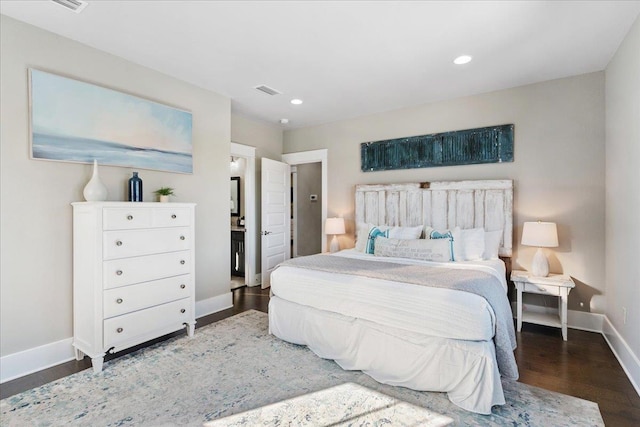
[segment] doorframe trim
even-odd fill
[[[321,204],[321,222],[321,248],[322,252],[327,252],[327,241],[325,233],[325,224],[327,216],[328,196],[328,149],[319,149],[317,150],[313,150],[300,152],[288,153],[282,155],[282,161],[291,165],[295,165],[320,162],[321,164],[322,197]]]
[[[260,284],[256,279],[257,256],[256,258],[258,228],[256,226],[257,222],[256,209],[256,148],[251,146],[230,142],[230,156],[244,158],[246,162],[244,185],[245,221],[245,284],[250,287]]]
[[[293,164],[290,168],[291,172],[291,178],[292,196],[291,200],[292,206],[292,228],[291,235],[293,243],[291,257],[294,258],[298,256],[298,216],[297,209],[298,205],[297,188],[297,166]]]

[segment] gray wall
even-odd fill
[[[28,91],[27,68],[32,67],[93,83],[191,111],[193,115],[193,141],[194,173],[189,175],[140,170],[144,183],[144,200],[153,200],[152,191],[164,185],[176,188],[176,202],[196,202],[196,301],[229,293],[229,247],[218,242],[230,240],[228,204],[220,204],[218,200],[227,200],[229,194],[230,106],[229,99],[70,40],[3,16],[0,22],[1,77],[0,122],[0,231],[1,237],[0,310],[0,339],[1,356],[72,337],[72,213],[70,202],[83,200],[82,191],[91,174],[91,165],[29,160]],[[133,169],[116,167],[100,167],[100,175],[109,191],[108,200],[126,200],[126,183]]]
[[[638,18],[607,68],[606,74],[606,225],[607,317],[627,343],[637,358],[640,358],[640,251],[640,51],[640,18]],[[623,306],[627,309],[626,325],[623,318]]]
[[[285,131],[284,152],[292,152],[328,148],[328,190],[329,194],[328,217],[345,216],[349,235],[341,236],[341,248],[353,246],[354,186],[361,183],[391,183],[472,179],[511,179],[515,180],[514,219],[514,268],[529,268],[536,248],[519,246],[523,222],[538,219],[558,222],[560,247],[544,251],[549,255],[552,272],[563,272],[576,278],[577,287],[570,295],[570,309],[604,312],[605,271],[604,266],[604,156],[605,152],[604,109],[604,72],[599,72],[484,94],[429,104],[297,130]],[[359,147],[362,142],[503,124],[515,124],[515,159],[513,163],[461,166],[364,173],[360,171]],[[530,298],[526,302],[552,305],[555,300],[541,301]]]
[[[316,254],[321,252],[322,208],[322,196],[321,163],[297,164],[297,234],[298,240],[297,244],[298,256],[302,256]],[[317,201],[310,201],[310,194],[318,195]]]

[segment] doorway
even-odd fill
[[[308,202],[319,208],[320,214],[320,224],[319,228],[315,228],[315,235],[320,241],[320,252],[327,252],[327,240],[324,232],[327,215],[327,197],[328,175],[327,149],[315,150],[284,154],[282,157],[282,161],[294,167],[299,171],[304,165],[313,164],[320,168],[320,180],[319,191],[313,191],[305,193],[302,197],[306,197]],[[300,212],[298,208],[302,201],[299,192],[295,192],[292,196],[292,201],[295,197],[296,199],[293,203],[299,206],[292,208],[292,212],[295,222],[299,224],[300,220],[297,216]],[[292,248],[296,246],[296,242],[302,242],[302,238],[294,235]],[[314,193],[317,197],[317,201],[313,202],[310,199]],[[292,230],[294,232],[301,231],[297,224]],[[300,181],[300,176],[295,176],[298,181]],[[298,256],[302,255],[298,252]]]
[[[260,284],[256,277],[256,237],[257,233],[256,222],[255,157],[255,147],[248,146],[231,142],[230,155],[230,221],[231,237],[229,245],[230,249],[230,290],[245,286],[254,286]]]
[[[231,274],[230,289],[233,290],[246,285],[245,268],[245,218],[244,203],[243,199],[245,194],[244,185],[245,181],[246,159],[231,156],[230,163],[230,188],[231,246],[231,259],[230,270]]]
[[[311,255],[322,252],[322,162],[315,162],[296,165],[291,167],[291,184],[292,202],[291,207],[292,219],[291,224],[292,230],[291,237],[292,257]]]

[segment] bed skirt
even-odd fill
[[[497,364],[493,342],[481,341],[467,341],[427,336],[384,326],[371,322],[286,301],[274,295],[269,302],[269,323],[270,333],[288,342],[306,346],[321,358],[335,360],[344,370],[361,370],[380,383],[405,387],[420,391],[446,392],[450,401],[464,409],[481,414],[490,414],[492,406],[506,404]]]

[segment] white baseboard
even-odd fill
[[[227,292],[227,293],[206,299],[204,300],[196,301],[195,306],[196,314],[196,318],[198,318],[211,314],[233,307],[233,297],[231,292]]]
[[[72,338],[68,338],[63,340],[4,356],[0,358],[0,384],[38,371],[75,359],[75,357],[72,345]],[[233,306],[232,297],[232,293],[229,292],[224,294],[204,300],[196,301],[196,318],[197,318],[223,310]]]
[[[637,393],[640,395],[640,361],[623,338],[618,332],[608,318],[605,316],[602,333],[614,354],[618,360]]]
[[[262,282],[261,277],[261,273],[259,273],[255,275],[255,283],[249,286],[257,286],[261,285]]]
[[[567,326],[570,328],[592,332],[601,333],[605,316],[603,314],[586,312],[573,310],[567,310]]]
[[[72,337],[59,341],[4,356],[0,358],[0,384],[35,372],[69,361],[75,358],[72,344]]]

